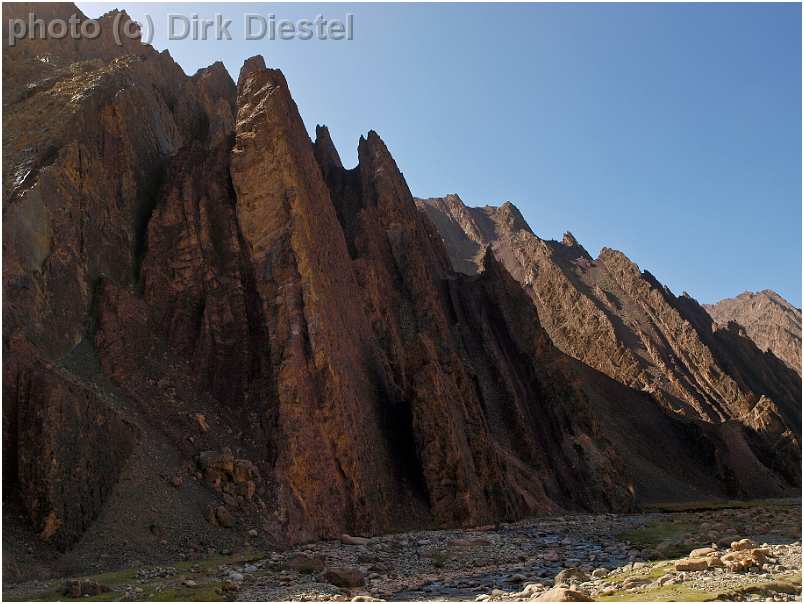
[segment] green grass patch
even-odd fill
[[[200,585],[194,588],[184,587],[171,587],[158,591],[152,593],[147,591],[143,594],[148,601],[189,601],[193,602],[214,601],[223,601],[224,599],[220,589],[221,582],[213,582],[208,584]]]
[[[718,599],[734,599],[735,596],[742,596],[748,594],[766,595],[770,592],[780,592],[790,594],[801,594],[801,586],[802,578],[801,571],[790,575],[782,576],[767,580],[756,581],[718,595]]]
[[[644,512],[685,512],[708,511],[731,509],[750,509],[768,507],[792,507],[799,506],[802,502],[797,498],[771,498],[767,499],[741,500],[716,499],[686,502],[660,502],[641,506]]]
[[[604,582],[612,584],[620,582],[631,576],[655,580],[673,570],[673,561],[663,561],[652,565],[652,566],[647,574],[641,574],[639,570],[635,571],[614,573],[607,575],[603,580]]]
[[[255,549],[251,548],[240,552],[226,556],[217,556],[201,560],[183,561],[156,566],[173,567],[178,571],[174,576],[157,578],[141,583],[137,581],[137,571],[141,568],[149,568],[150,565],[73,578],[95,581],[109,587],[112,591],[89,597],[83,597],[74,601],[117,601],[123,597],[125,591],[114,591],[125,584],[143,588],[143,592],[138,594],[138,599],[161,601],[220,601],[224,599],[218,589],[220,585],[219,581],[204,582],[204,577],[216,571],[219,566],[241,564],[263,559],[265,554]],[[69,578],[49,580],[47,587],[39,591],[14,598],[2,598],[8,601],[72,601],[73,599],[64,595],[64,588]],[[195,580],[200,584],[193,589],[179,584],[186,578]],[[162,585],[166,586],[158,591],[154,588]]]
[[[598,601],[660,601],[669,602],[673,601],[686,602],[695,602],[714,601],[718,597],[712,592],[705,591],[690,588],[682,584],[678,585],[667,585],[654,589],[634,592],[630,593],[620,590],[608,596],[598,596]]]
[[[64,594],[63,584],[57,589],[40,592],[32,595],[14,598],[2,598],[6,601],[12,602],[17,601],[43,601],[47,602],[66,601],[115,601],[123,597],[123,592],[118,592],[112,591],[93,596],[80,598],[76,599],[70,598]]]
[[[750,575],[746,575],[746,584],[725,592],[718,592],[691,587],[684,583],[663,586],[629,593],[624,590],[618,590],[606,596],[598,595],[598,601],[710,601],[732,600],[735,596],[749,594],[766,595],[769,591],[796,594],[801,594],[801,572],[789,575],[780,576],[770,580],[752,580]],[[672,569],[672,561],[656,566],[648,575],[640,575],[636,573],[625,573],[605,578],[616,582],[621,581],[628,576],[639,576],[651,579],[656,579]]]
[[[690,550],[690,546],[684,543],[686,536],[696,529],[696,524],[688,522],[657,521],[639,528],[623,531],[616,536],[620,539],[628,541],[634,546],[640,549],[657,549],[660,553],[662,558],[675,558],[686,556]]]

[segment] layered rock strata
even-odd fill
[[[671,345],[618,356],[640,369],[621,373],[576,353],[556,335],[556,317],[538,321],[544,305],[509,258],[477,249],[478,275],[456,273],[438,232],[417,206],[387,147],[374,131],[358,142],[359,166],[346,170],[324,126],[311,142],[283,75],[258,56],[246,61],[235,85],[220,63],[187,77],[168,55],[134,41],[116,47],[107,32],[95,41],[26,40],[4,48],[5,117],[3,141],[4,313],[4,494],[21,506],[40,539],[66,550],[98,523],[132,530],[119,546],[147,548],[144,523],[148,510],[183,527],[175,536],[203,548],[211,531],[244,529],[283,544],[348,533],[373,534],[422,526],[472,525],[562,509],[628,510],[645,501],[677,497],[754,496],[784,493],[795,463],[762,453],[763,429],[782,448],[798,442],[784,436],[796,410],[782,405],[794,384],[779,377],[771,359],[757,366],[753,349],[738,334],[701,336],[708,315],[685,301],[670,298],[616,254],[606,261],[607,287],[651,302],[640,309],[679,331],[673,353],[696,360],[695,369],[667,375],[680,384],[696,383],[697,391],[668,390],[666,406],[689,411],[684,418],[662,409],[648,393],[627,387],[658,375],[642,357],[670,355]],[[8,15],[33,11],[45,19],[83,14],[70,5],[3,6]],[[595,339],[577,324],[563,336],[580,350]],[[544,287],[564,287],[589,308],[569,276]],[[504,224],[534,237],[510,207]],[[111,14],[100,19],[104,29],[125,16]]]
[[[688,294],[677,296],[618,251],[606,248],[594,259],[569,232],[559,241],[544,240],[535,235],[512,203],[478,208],[466,207],[457,195],[416,201],[420,209],[437,226],[456,270],[471,274],[478,273],[487,246],[528,292],[538,312],[538,318],[557,348],[629,387],[647,393],[667,412],[716,424],[735,422],[746,426],[759,454],[775,470],[783,467],[786,476],[795,483],[800,463],[801,382],[799,376],[772,354],[761,351],[737,324],[718,325]]]

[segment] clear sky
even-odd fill
[[[244,58],[258,53],[285,73],[308,129],[327,123],[346,165],[355,165],[357,139],[371,128],[377,130],[388,145],[414,194],[423,197],[457,193],[471,206],[514,201],[536,233],[545,238],[559,238],[567,228],[595,256],[603,245],[619,249],[678,293],[686,290],[703,303],[751,290],[774,289],[801,307],[802,209],[801,170],[801,8],[800,4],[530,5],[346,5],[132,4],[78,4],[91,17],[113,8],[124,8],[140,22],[148,12],[155,26],[154,47],[168,50],[188,74],[221,59],[235,79]],[[243,12],[290,19],[354,15],[354,40],[243,40]],[[168,13],[211,17],[218,12],[233,20],[231,41],[167,40]]]

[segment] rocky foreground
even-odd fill
[[[363,601],[375,600],[540,601],[651,601],[760,600],[786,601],[801,600],[801,502],[770,501],[718,509],[650,512],[630,515],[609,514],[556,516],[466,530],[414,532],[367,538],[344,535],[341,539],[304,545],[287,551],[261,552],[249,548],[212,558],[159,567],[139,567],[92,577],[4,586],[4,600],[71,598],[129,601],[142,600],[227,600],[250,601],[302,600]]]

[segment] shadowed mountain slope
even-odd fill
[[[5,98],[3,210],[4,238],[4,510],[19,539],[4,543],[4,560],[23,568],[86,568],[103,552],[109,565],[196,555],[229,543],[294,543],[346,533],[371,534],[419,527],[480,524],[558,510],[626,510],[655,499],[779,495],[795,483],[796,437],[785,433],[796,409],[781,406],[792,385],[779,378],[758,402],[753,387],[777,376],[770,360],[759,366],[739,334],[696,336],[709,316],[681,300],[647,292],[655,307],[642,308],[642,318],[658,313],[683,333],[673,341],[691,356],[727,357],[687,401],[674,389],[664,407],[605,367],[552,345],[555,317],[539,322],[533,290],[508,258],[477,249],[478,275],[454,272],[448,251],[431,222],[419,210],[385,143],[372,131],[358,143],[359,166],[345,170],[324,126],[311,142],[282,73],[255,56],[245,62],[235,85],[219,62],[188,78],[169,56],[145,45],[107,46],[104,37],[66,46],[31,39],[4,49],[4,80],[14,84]],[[626,301],[637,289],[657,287],[617,255],[606,261],[606,286]],[[498,227],[536,239],[511,205],[477,227],[480,244]],[[4,12],[33,10],[45,18],[81,13],[69,6],[4,7]],[[704,382],[698,369],[672,378]],[[573,243],[569,265],[585,257]],[[684,324],[673,313],[695,316]]]
[[[437,226],[456,269],[471,274],[477,273],[486,246],[525,288],[538,311],[538,319],[559,349],[627,386],[650,394],[657,404],[669,412],[716,424],[734,420],[764,436],[763,456],[775,458],[770,467],[784,467],[792,480],[800,466],[799,448],[801,412],[800,377],[771,353],[761,352],[737,325],[717,325],[694,299],[685,294],[678,297],[618,251],[604,248],[596,260],[567,232],[561,242],[544,240],[534,234],[512,203],[478,208],[466,207],[456,194],[444,197],[416,201],[420,209]],[[777,455],[777,437],[787,443]],[[767,423],[778,424],[772,434],[768,434]]]

